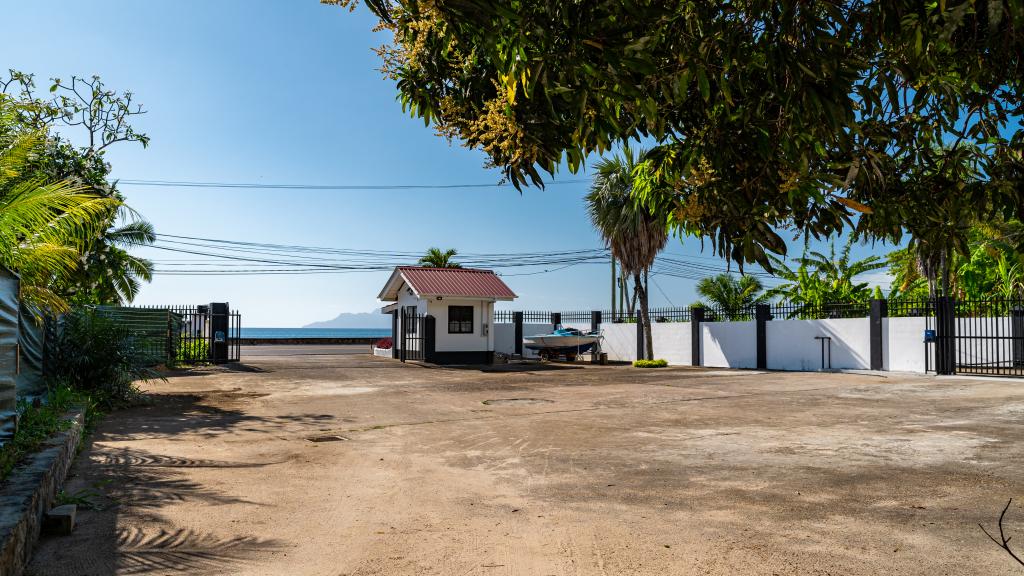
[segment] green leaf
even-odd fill
[[[698,86],[702,97],[706,102],[710,100],[710,87],[708,79],[703,68],[698,68],[697,71]]]

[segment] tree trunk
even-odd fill
[[[940,257],[940,269],[942,284],[942,293],[944,297],[951,297],[950,286],[950,271],[948,249],[944,249]]]
[[[635,283],[634,288],[632,295],[629,294],[628,283],[626,279],[624,279],[624,286],[626,286],[626,291],[629,302],[628,313],[631,318],[635,318],[637,303],[637,301],[639,294]]]
[[[638,318],[638,322],[642,322],[643,326],[645,345],[645,357],[649,360],[653,360],[653,348],[652,335],[648,307],[648,302],[646,289],[643,285],[641,274],[637,271],[634,275],[634,295],[639,300],[640,308],[640,314]]]
[[[653,345],[653,333],[649,309],[649,302],[648,298],[649,292],[649,272],[645,269],[644,276],[643,301],[642,303],[647,356],[649,360],[654,360]]]

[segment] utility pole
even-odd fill
[[[616,264],[614,255],[611,255],[611,318],[613,323],[616,316],[616,282],[617,278],[616,273]]]

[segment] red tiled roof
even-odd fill
[[[513,299],[517,297],[506,284],[492,271],[466,268],[447,268],[413,267],[409,266],[396,269],[419,296],[462,296],[480,298]]]

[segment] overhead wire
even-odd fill
[[[396,266],[412,263],[422,257],[422,252],[391,250],[343,248],[244,241],[158,233],[156,243],[149,248],[200,258],[156,260],[157,274],[170,276],[233,275],[329,274],[390,271]],[[552,273],[582,264],[606,263],[609,255],[607,247],[532,252],[460,253],[458,261],[464,266],[497,269],[502,276],[528,276]],[[666,253],[658,257],[651,271],[651,275],[695,281],[711,275],[729,271],[729,267],[719,259],[716,266],[713,258]],[[766,281],[774,279],[768,272],[748,268],[747,273]],[[503,269],[542,268],[534,271],[507,273]]]
[[[357,191],[380,190],[433,190],[456,189],[506,188],[514,188],[511,183],[502,182],[451,184],[325,184],[289,183],[231,182],[199,181],[150,180],[146,179],[121,179],[117,182],[122,185],[149,187],[215,188],[229,189],[233,188],[248,189],[322,190]],[[545,183],[545,187],[572,184],[590,183],[589,179],[568,179],[566,180],[554,180]]]

